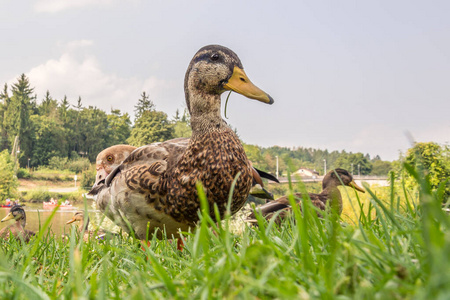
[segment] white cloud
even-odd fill
[[[39,12],[43,12],[54,13],[69,9],[75,8],[79,8],[89,6],[99,6],[110,5],[115,2],[120,2],[116,0],[38,0],[34,5],[35,10]]]
[[[95,43],[91,40],[83,39],[81,40],[76,40],[68,42],[58,42],[57,44],[59,47],[71,52],[77,50],[81,48],[86,48],[91,46]]]
[[[85,55],[81,58],[77,58],[76,53],[67,52],[57,59],[52,59],[31,69],[30,71],[26,73],[38,97],[38,104],[41,100],[48,89],[52,97],[56,99],[61,100],[66,94],[71,104],[76,104],[79,95],[81,97],[83,106],[95,106],[109,112],[111,108],[119,109],[124,112],[133,113],[134,107],[142,91],[146,91],[155,102],[157,109],[165,111],[173,111],[179,103],[176,101],[164,101],[168,98],[175,99],[183,91],[180,88],[176,89],[174,83],[151,76],[147,78],[129,77],[130,78],[121,77],[115,74],[109,74],[104,72],[95,56],[91,55]],[[181,91],[175,93],[172,91]]]

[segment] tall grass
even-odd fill
[[[210,218],[206,200],[200,188],[200,200],[202,204],[201,221],[195,233],[185,233],[185,247],[183,251],[176,250],[176,241],[151,239],[150,245],[142,250],[140,242],[122,234],[105,241],[92,239],[86,242],[72,230],[66,240],[49,234],[45,223],[40,234],[28,244],[13,240],[1,241],[0,278],[0,299],[141,299],[145,298],[170,299],[268,299],[272,298],[291,299],[299,298],[328,299],[446,299],[450,294],[450,253],[449,216],[441,209],[442,195],[440,191],[432,191],[426,177],[410,167],[406,167],[419,183],[419,195],[410,195],[407,190],[393,187],[379,195],[366,186],[369,196],[367,201],[352,194],[353,217],[346,219],[330,213],[320,220],[307,198],[302,203],[302,211],[295,209],[293,218],[278,226],[273,222],[266,222],[258,215],[258,227],[244,226],[242,232],[230,231],[231,221],[228,215],[220,222],[216,223]]]

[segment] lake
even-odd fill
[[[43,210],[43,203],[26,203],[23,209],[25,210],[27,223],[25,228],[36,232],[39,231],[40,226],[43,226],[52,213],[52,210]],[[78,223],[74,223],[67,225],[66,224],[67,221],[71,220],[75,212],[79,210],[84,210],[84,204],[74,205],[74,208],[70,210],[63,210],[59,209],[51,221],[51,229],[54,234],[60,235],[66,233],[70,233],[71,227],[74,224],[78,227]],[[116,231],[113,224],[99,211],[95,209],[95,202],[88,201],[87,206],[91,224],[90,229],[93,223],[97,228],[99,223],[101,223],[100,227],[108,229],[110,231]],[[9,212],[10,208],[0,208],[0,220],[4,218]],[[16,221],[11,220],[0,223],[0,229],[1,229],[14,223]]]

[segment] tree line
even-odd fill
[[[18,159],[21,167],[32,167],[47,166],[52,162],[58,161],[53,158],[75,159],[82,157],[88,158],[90,162],[94,162],[97,154],[103,149],[116,144],[128,144],[139,146],[178,137],[187,137],[191,135],[189,115],[185,108],[182,114],[178,109],[175,115],[170,118],[163,111],[158,111],[146,92],[142,92],[134,108],[134,123],[128,113],[123,113],[118,109],[113,109],[108,113],[96,107],[84,107],[80,96],[75,105],[71,105],[66,97],[60,100],[54,99],[48,90],[42,100],[37,98],[26,75],[22,74],[10,87],[6,83],[0,94],[0,150],[11,150],[15,137],[19,136],[19,148]],[[372,158],[367,154],[324,150],[298,147],[293,149],[275,146],[266,148],[244,144],[247,155],[255,166],[275,174],[277,156],[279,165],[279,175],[284,175],[289,172],[294,172],[301,167],[313,169],[323,174],[325,162],[328,170],[338,167],[344,168],[356,174],[386,175],[392,168],[392,164],[376,156]]]
[[[56,157],[75,159],[83,156],[94,162],[97,154],[103,149],[116,144],[131,144],[137,146],[173,138],[180,134],[188,137],[190,133],[187,112],[182,115],[178,112],[170,121],[165,112],[157,111],[153,103],[145,92],[143,92],[135,107],[135,114],[134,127],[129,113],[123,113],[118,109],[113,109],[108,113],[96,107],[84,107],[80,96],[76,105],[71,105],[66,97],[60,100],[54,99],[48,90],[42,100],[38,101],[27,75],[23,74],[9,87],[6,83],[0,93],[0,151],[7,149],[11,151],[15,138],[19,136],[18,160],[21,167],[36,167],[48,165],[51,158]]]

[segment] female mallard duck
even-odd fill
[[[364,193],[366,191],[354,182],[352,175],[346,170],[338,168],[327,173],[324,177],[322,183],[323,190],[320,194],[309,193],[309,197],[313,205],[324,212],[327,208],[327,204],[336,209],[340,216],[342,212],[343,206],[342,201],[342,197],[338,187],[340,185],[348,186],[356,189],[356,190]],[[287,196],[284,196],[274,201],[272,201],[257,208],[263,217],[269,220],[276,215],[276,213],[280,212],[277,216],[276,223],[280,223],[281,220],[289,216],[292,209]],[[255,213],[254,211],[247,217],[247,222],[256,222]],[[303,197],[302,193],[295,193],[294,196],[298,201],[299,204]]]
[[[15,220],[15,223],[8,226],[4,228],[0,231],[0,237],[8,240],[11,235],[18,239],[22,239],[27,243],[31,237],[36,234],[32,231],[25,229],[26,221],[26,215],[24,209],[19,205],[14,205],[10,210],[7,216],[6,216],[0,221],[2,222],[13,219]]]
[[[221,103],[220,95],[227,90],[232,90],[249,98],[272,104],[273,100],[270,96],[252,84],[243,70],[242,64],[236,54],[228,48],[216,45],[202,47],[192,59],[185,76],[185,92],[187,106],[191,116],[192,137],[187,141],[183,139],[176,139],[141,147],[132,152],[106,179],[104,186],[96,191],[98,207],[127,232],[132,231],[138,238],[143,239],[156,233],[158,237],[162,237],[162,230],[170,237],[180,231],[187,231],[197,223],[200,206],[196,184],[201,182],[209,203],[211,216],[214,218],[213,204],[217,205],[221,217],[225,213],[229,195],[233,180],[237,178],[231,200],[231,213],[237,212],[245,202],[252,185],[252,167],[237,136],[222,118],[220,113]]]

